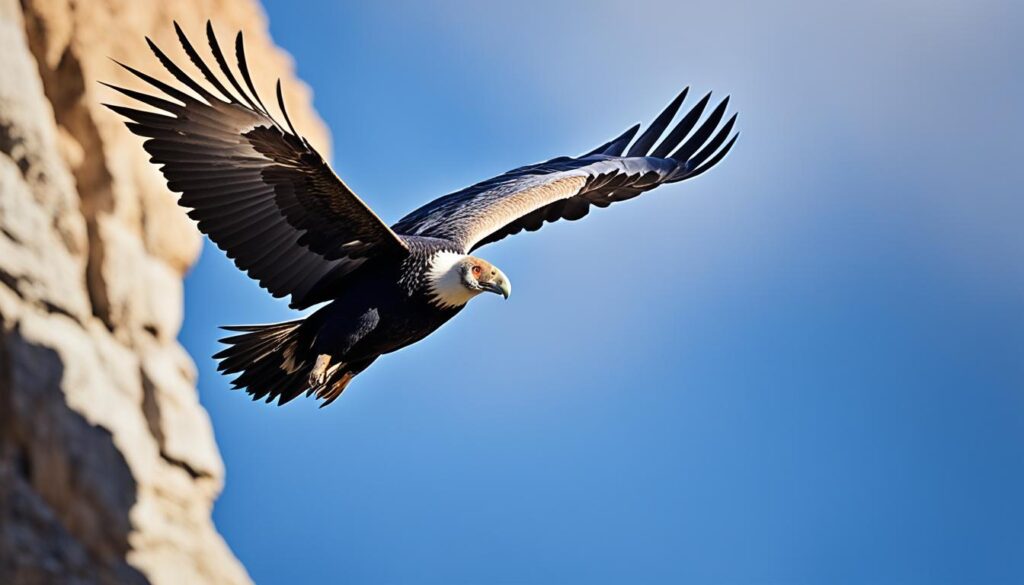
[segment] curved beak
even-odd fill
[[[502,295],[506,299],[508,299],[511,293],[511,284],[508,278],[504,274],[499,272],[493,280],[481,283],[482,288],[487,291]]]

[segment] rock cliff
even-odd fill
[[[224,471],[207,414],[197,400],[194,364],[176,340],[182,317],[182,276],[199,254],[201,238],[153,168],[139,142],[101,102],[118,102],[118,95],[98,84],[99,79],[138,88],[107,57],[135,64],[155,74],[159,68],[145,50],[144,34],[168,49],[176,48],[171,20],[198,36],[209,17],[224,37],[244,29],[256,84],[266,91],[278,76],[284,79],[291,117],[323,153],[327,134],[312,109],[308,90],[295,80],[290,59],[272,44],[263,12],[254,1],[0,0],[0,379],[0,583],[248,583],[249,578],[211,523],[211,507],[222,486]]]

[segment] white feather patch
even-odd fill
[[[460,262],[468,256],[451,252],[437,252],[430,260],[427,276],[427,288],[432,300],[435,304],[447,308],[461,306],[482,292],[477,290],[472,290],[465,286],[459,266]]]

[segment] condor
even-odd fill
[[[471,299],[486,291],[509,298],[512,285],[505,273],[472,253],[478,248],[522,231],[536,231],[546,222],[581,219],[594,206],[602,208],[660,186],[696,177],[717,164],[735,144],[735,113],[723,123],[728,97],[704,117],[711,95],[704,96],[672,126],[688,91],[684,89],[639,137],[639,125],[580,157],[563,157],[525,166],[429,202],[389,227],[342,181],[291,124],[277,83],[277,100],[285,125],[273,118],[255,90],[245,57],[242,33],[237,34],[234,50],[241,82],[229,66],[210,24],[206,25],[209,48],[222,77],[214,73],[175,23],[179,42],[205,83],[187,74],[151,41],[146,41],[160,63],[185,89],[173,86],[126,65],[121,65],[155,90],[157,95],[114,86],[109,87],[159,112],[108,104],[110,109],[127,118],[130,131],[147,139],[143,145],[199,228],[245,272],[275,297],[288,297],[295,310],[324,305],[305,319],[275,324],[224,327],[236,334],[222,340],[228,347],[215,356],[224,374],[238,374],[232,383],[254,397],[283,404],[304,393],[331,404],[352,380],[381,356],[421,340],[461,311]]]

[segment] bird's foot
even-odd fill
[[[309,384],[311,388],[318,388],[326,383],[327,375],[330,364],[331,356],[328,354],[319,354],[312,370],[309,375]]]
[[[353,372],[347,371],[342,374],[341,378],[334,382],[329,389],[323,388],[318,392],[317,397],[325,400],[320,406],[322,408],[330,404],[342,394],[355,375]]]

